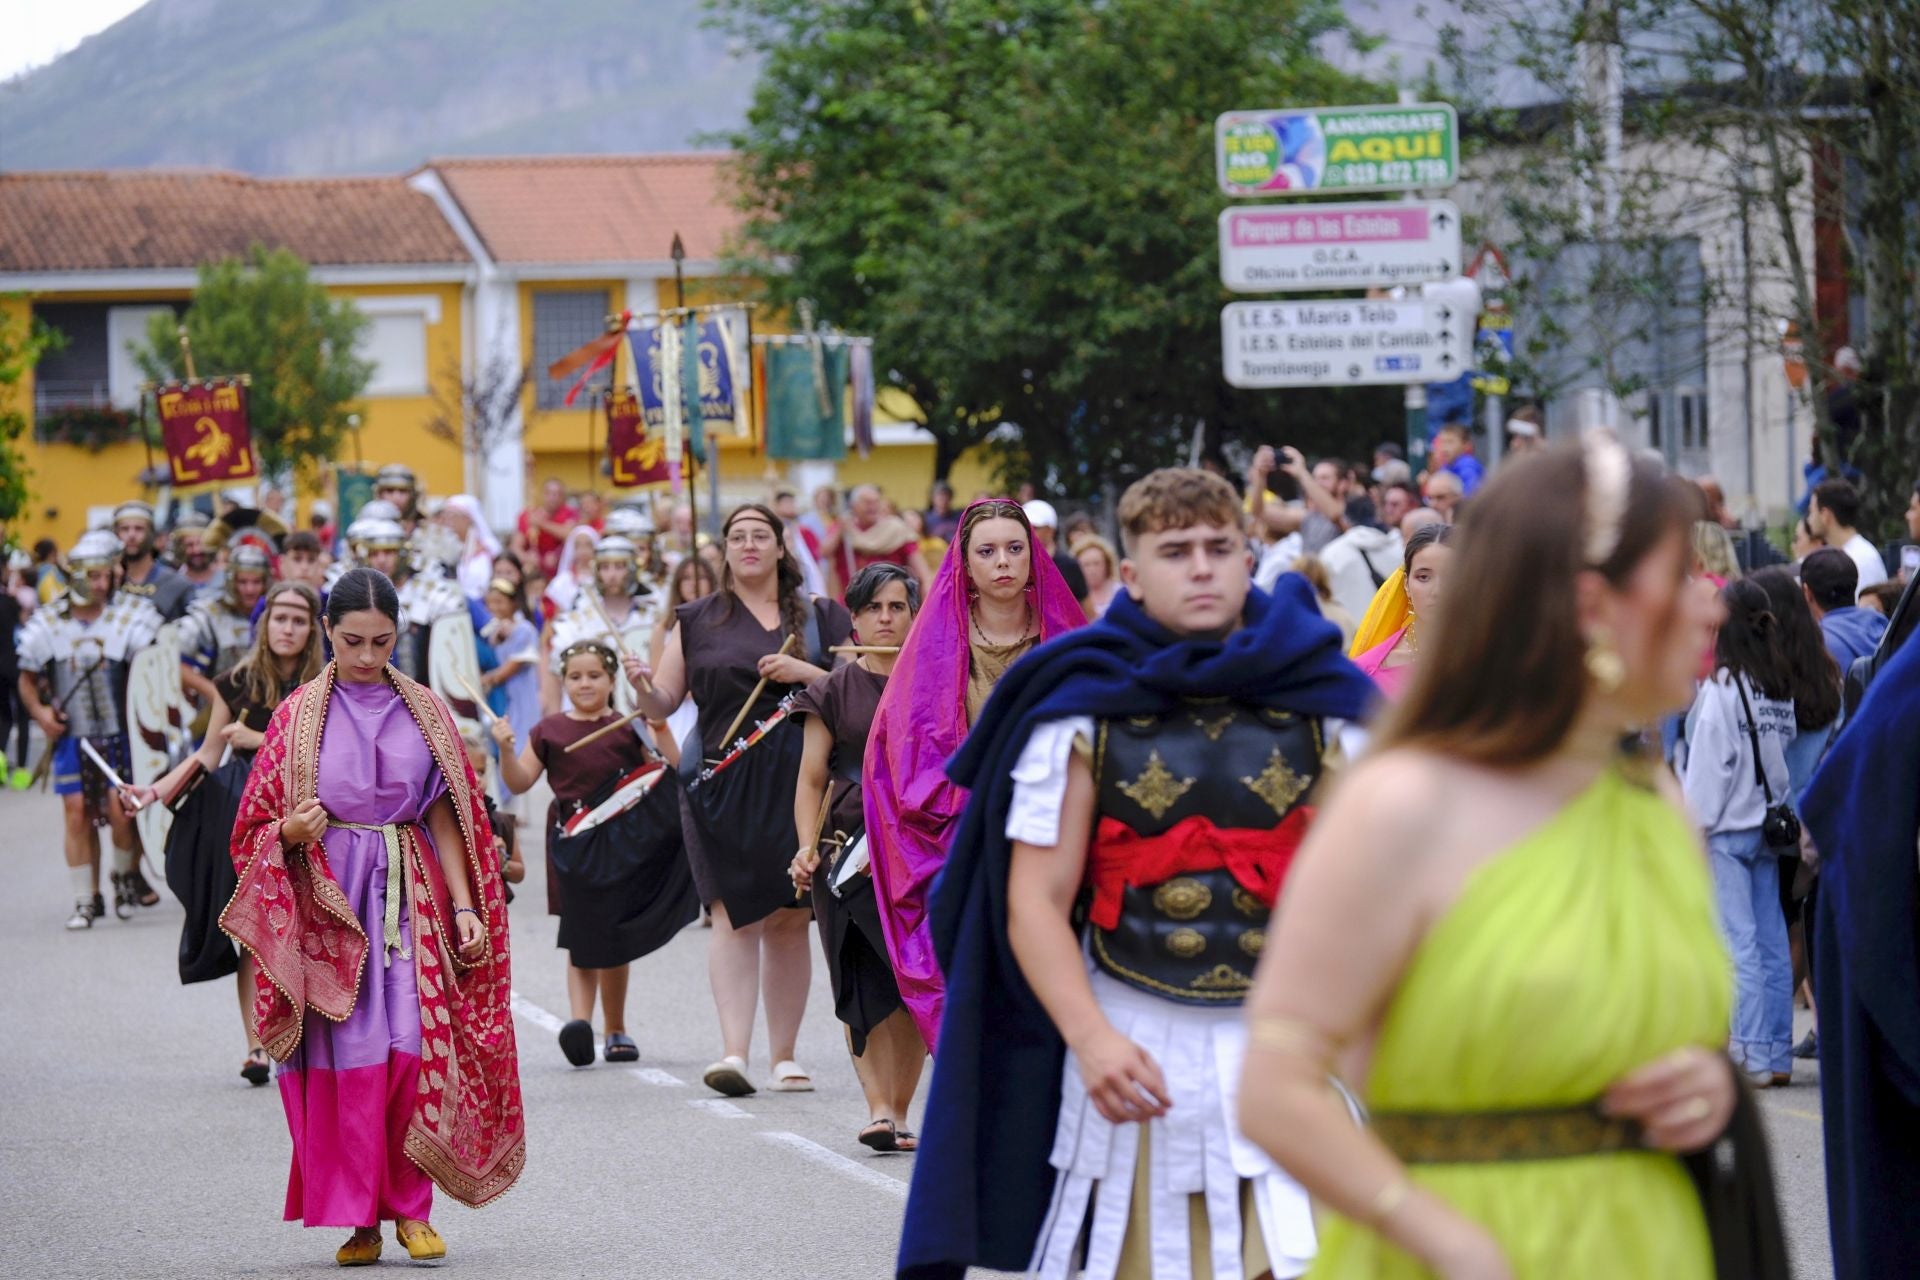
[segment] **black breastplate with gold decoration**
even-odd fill
[[[1167,715],[1100,722],[1095,754],[1098,819],[1116,819],[1139,836],[1162,836],[1187,818],[1205,817],[1214,827],[1264,831],[1277,827],[1308,795],[1322,768],[1322,741],[1317,719],[1227,702],[1192,702]],[[1268,908],[1223,868],[1187,872],[1125,889],[1117,928],[1089,924],[1090,951],[1102,970],[1138,989],[1188,1004],[1233,1005],[1244,1001],[1264,940]]]

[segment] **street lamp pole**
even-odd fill
[[[709,490],[709,520],[711,536],[718,542],[720,531],[719,445],[717,439],[708,438],[703,426],[701,434],[706,446],[705,464]],[[670,248],[670,257],[674,265],[676,293],[676,310],[684,313],[686,306],[684,275],[685,248],[680,234],[675,231]],[[685,387],[684,362],[690,355],[698,363],[698,342],[699,326],[688,326],[690,349],[683,343],[682,357],[683,368],[676,372]],[[690,432],[701,411],[696,379],[694,397],[689,401],[683,390],[682,401],[687,404]],[[675,323],[685,325],[686,315],[675,316]]]

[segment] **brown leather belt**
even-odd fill
[[[1399,1159],[1408,1164],[1463,1164],[1572,1158],[1645,1149],[1639,1125],[1631,1120],[1606,1116],[1596,1102],[1565,1108],[1450,1113],[1376,1112],[1369,1118],[1372,1130]]]

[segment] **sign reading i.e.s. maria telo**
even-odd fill
[[[1448,381],[1470,368],[1476,317],[1459,302],[1435,299],[1410,301],[1318,299],[1301,301],[1231,302],[1222,311],[1223,362],[1226,382],[1239,388],[1397,384]]]
[[[1216,154],[1219,185],[1230,196],[1444,188],[1458,181],[1458,123],[1453,106],[1442,103],[1236,111],[1221,115],[1216,122]]]
[[[1245,292],[1387,287],[1454,278],[1461,260],[1460,213],[1451,202],[1436,200],[1314,205],[1229,206],[1219,218],[1222,281],[1228,288]]]

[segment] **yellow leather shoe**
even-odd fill
[[[396,1240],[406,1248],[411,1261],[431,1261],[443,1259],[446,1255],[446,1243],[429,1222],[396,1223]]]
[[[382,1241],[379,1233],[375,1230],[367,1233],[357,1232],[336,1252],[336,1263],[342,1267],[371,1265],[378,1262],[382,1251]]]

